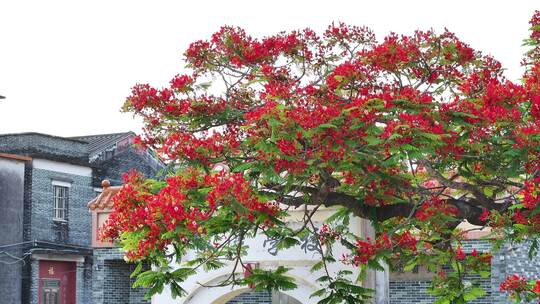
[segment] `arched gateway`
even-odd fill
[[[248,303],[269,304],[303,304],[293,297],[281,292],[274,292],[270,293],[265,291],[248,291],[237,296],[233,299],[227,302],[226,304],[244,304]]]
[[[205,304],[243,304],[247,303],[268,304],[314,304],[322,299],[310,296],[322,287],[315,280],[323,275],[322,271],[311,272],[312,265],[320,261],[320,248],[315,245],[315,241],[310,239],[302,240],[302,244],[295,247],[277,251],[276,242],[261,235],[246,241],[246,245],[249,249],[247,255],[243,260],[244,264],[248,263],[262,269],[275,269],[281,266],[288,268],[287,275],[293,278],[297,286],[296,289],[279,292],[267,293],[257,293],[244,286],[206,287],[218,285],[230,275],[233,270],[233,266],[207,272],[202,271],[184,281],[181,286],[187,291],[188,295],[180,299],[172,299],[169,291],[165,289],[162,294],[153,296],[153,303],[157,304],[174,303]],[[321,225],[326,218],[336,210],[322,209],[314,217],[314,225]],[[335,273],[342,269],[357,270],[341,263],[328,264],[329,272]],[[300,222],[294,216],[301,218],[302,214],[293,214],[288,220],[292,228]],[[334,256],[340,257],[345,251],[338,246],[332,249]],[[359,220],[353,220],[351,225],[359,228],[361,224]],[[244,274],[240,269],[236,269],[239,278]],[[183,258],[187,261],[194,257],[188,255]]]
[[[237,286],[233,288],[229,286],[225,287],[207,287],[199,286],[190,292],[188,296],[184,298],[182,303],[197,303],[220,304],[234,304],[247,303],[270,304],[314,304],[319,301],[309,296],[318,289],[314,282],[307,281],[297,276],[310,270],[303,267],[299,267],[290,270],[293,278],[294,278],[298,288],[290,291],[269,293],[265,292],[256,292],[243,286]],[[220,275],[214,279],[210,280],[206,284],[210,285],[223,279],[226,275]],[[165,292],[163,294],[154,298],[154,303],[160,303],[161,295],[166,302],[167,296]]]

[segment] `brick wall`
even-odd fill
[[[103,287],[105,291],[103,299],[103,303],[129,304],[130,296],[130,267],[120,260],[104,260],[104,271],[105,275],[104,280]]]
[[[87,203],[96,196],[91,185],[92,177],[81,176],[39,169],[32,169],[32,185],[31,194],[32,198],[31,227],[30,239],[34,239],[83,246],[90,246],[91,242],[91,238],[89,234],[91,230],[91,218],[87,207]],[[53,221],[53,200],[52,181],[56,180],[71,181],[71,186],[69,190],[69,195],[67,217],[67,222],[63,222]]]
[[[132,288],[134,279],[129,278],[136,265],[132,264],[128,264],[124,262],[122,253],[119,248],[94,249],[92,276],[92,296],[93,304],[149,304],[150,300],[144,299],[145,289],[141,288]]]
[[[240,295],[236,297],[232,300],[226,303],[229,304],[272,304],[272,298],[270,293],[266,292],[262,292],[250,291],[252,292],[247,292]]]
[[[420,277],[420,274],[408,274],[407,279],[398,279],[398,276],[391,276],[389,286],[390,304],[399,304],[397,303],[410,304],[415,303],[422,304],[433,303],[435,298],[428,293],[427,290],[431,283],[429,279],[424,275]],[[477,284],[479,282],[487,293],[487,295],[470,303],[479,304],[485,304],[492,303],[492,280],[490,277],[486,278],[472,277],[465,278]],[[488,241],[480,240],[471,240],[463,243],[463,248],[464,252],[468,253],[475,249],[480,252],[489,252],[491,249],[491,245]],[[443,267],[445,271],[451,271],[450,267]]]
[[[485,297],[477,299],[470,303],[481,304],[498,304],[509,303],[507,294],[499,292],[499,286],[506,276],[516,273],[532,278],[536,278],[540,277],[540,256],[538,253],[532,260],[528,258],[529,243],[505,245],[500,251],[493,253],[491,277],[479,280],[481,285],[487,293]],[[430,284],[430,280],[410,280],[400,281],[391,279],[390,284],[390,304],[433,303],[434,298],[429,295],[426,290]],[[465,243],[463,248],[465,252],[469,252],[475,249],[481,252],[487,252],[491,251],[491,245],[489,241],[483,240],[472,240]],[[479,279],[472,277],[468,279]]]
[[[528,252],[530,247],[530,243],[524,243],[522,244],[506,244],[494,257],[492,261],[492,276],[493,302],[498,304],[509,303],[505,293],[498,292],[500,283],[503,281],[506,276],[516,273],[527,277],[528,278],[540,278],[540,254],[537,252],[533,259],[529,259]]]
[[[129,149],[117,154],[112,158],[105,161],[97,162],[95,163],[96,169],[93,171],[95,176],[94,181],[94,186],[100,186],[102,180],[107,179],[111,182],[111,185],[122,185],[122,174],[134,168],[138,171],[142,173],[148,178],[154,178],[161,168],[157,167],[154,162],[151,162],[146,155],[140,153],[147,153],[143,151],[139,153],[135,148],[131,147]]]

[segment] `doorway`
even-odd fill
[[[60,304],[60,280],[52,279],[47,279],[42,281],[42,296],[41,294],[42,302],[44,304]]]

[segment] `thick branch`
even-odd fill
[[[358,199],[352,196],[342,193],[332,192],[327,195],[326,200],[321,204],[328,207],[341,206],[350,209],[354,215],[365,219],[374,219],[378,221],[383,221],[395,217],[409,217],[413,211],[414,205],[404,203],[380,206],[370,206]],[[464,198],[462,199],[446,199],[447,203],[457,208],[458,212],[457,217],[475,225],[484,225],[479,219],[483,211],[478,202],[472,198]],[[285,197],[280,201],[284,204],[297,207],[303,204],[320,206],[320,204],[303,197]],[[503,204],[492,204],[488,210],[494,209],[501,210]]]
[[[423,162],[426,169],[429,174],[438,181],[445,186],[452,189],[461,190],[467,191],[474,195],[477,200],[477,202],[485,208],[491,209],[494,203],[492,199],[488,198],[479,188],[471,184],[463,182],[459,182],[445,178],[443,175],[438,172],[427,162]]]

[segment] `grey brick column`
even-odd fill
[[[94,256],[92,274],[92,296],[91,294],[93,304],[102,304],[104,300],[104,281],[105,277],[104,270],[104,260],[98,258],[99,254],[96,252],[94,252]]]
[[[77,262],[76,265],[76,303],[80,304],[85,303],[85,299],[84,294],[86,292],[84,284],[84,270],[85,270],[84,266],[84,262]]]
[[[506,303],[507,299],[507,295],[505,293],[499,292],[499,285],[504,279],[506,275],[506,258],[505,251],[507,250],[507,246],[503,246],[501,250],[493,253],[491,272],[491,288],[493,292],[492,295],[492,300],[494,304],[501,304]]]
[[[30,304],[38,304],[39,302],[39,293],[38,295],[39,287],[39,260],[33,260],[33,258],[30,262],[31,266],[30,291]]]

